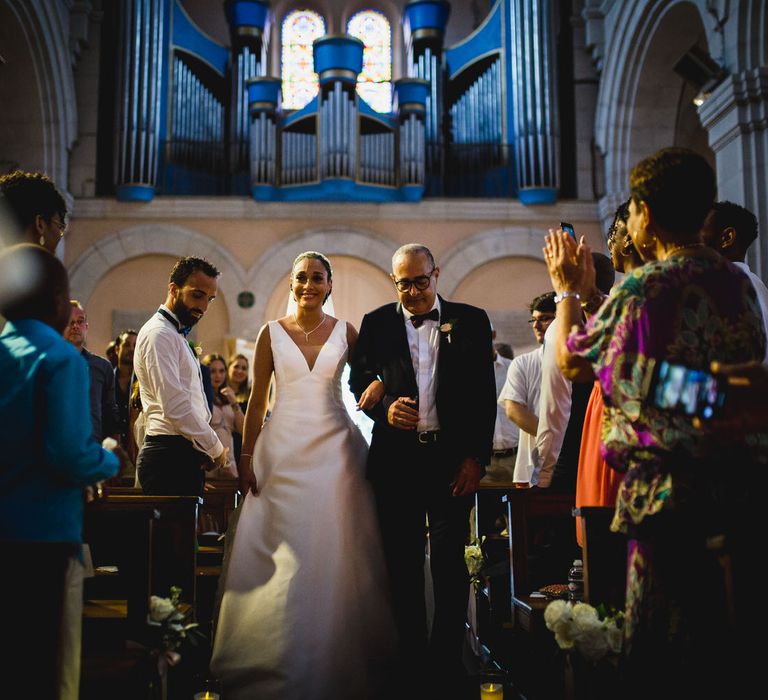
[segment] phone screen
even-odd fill
[[[560,226],[562,230],[569,234],[576,241],[576,235],[573,227],[571,223],[565,222],[560,222]]]
[[[657,376],[651,391],[651,402],[656,408],[678,411],[692,417],[696,416],[706,419],[712,418],[722,409],[725,399],[725,394],[716,377],[706,371],[693,369],[663,361],[659,363]]]

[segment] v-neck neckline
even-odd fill
[[[275,322],[281,329],[302,357],[310,375],[311,375],[319,360],[321,355],[336,331],[337,327],[340,325],[341,321],[337,319],[334,327],[328,337],[319,350],[314,362],[310,368],[307,358],[301,350],[296,342],[282,325],[279,320]]]

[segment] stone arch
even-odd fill
[[[71,293],[73,297],[83,300],[86,305],[98,282],[110,269],[130,259],[146,255],[157,254],[169,255],[177,258],[190,255],[206,258],[216,266],[222,274],[219,283],[225,302],[230,321],[230,332],[238,335],[245,323],[245,312],[237,305],[237,296],[246,286],[244,282],[246,278],[242,267],[230,252],[211,239],[199,233],[177,225],[161,224],[148,224],[129,228],[99,240],[78,257],[69,269]],[[162,302],[164,298],[159,298],[158,303]]]
[[[0,5],[0,21],[12,35],[12,52],[6,46],[4,59],[9,63],[8,74],[4,78],[10,92],[5,96],[3,113],[0,117],[0,130],[11,137],[3,143],[5,153],[22,169],[45,171],[63,190],[67,189],[68,175],[68,152],[75,140],[77,132],[77,110],[69,42],[70,9],[68,3],[54,3],[43,0],[1,0]],[[33,106],[36,111],[31,123],[23,113]],[[12,75],[20,76],[16,82],[9,82]]]
[[[449,299],[462,280],[474,269],[488,262],[505,257],[523,257],[532,258],[543,262],[543,252],[545,231],[518,226],[508,226],[485,231],[465,239],[442,255],[440,261],[440,289]]]
[[[242,337],[255,338],[263,321],[267,303],[277,284],[288,275],[292,262],[301,251],[316,250],[330,256],[339,255],[359,258],[379,268],[387,274],[391,272],[391,260],[393,252],[399,247],[397,243],[370,232],[344,227],[323,228],[305,231],[296,236],[276,244],[266,251],[252,268],[247,272],[248,287],[255,295],[255,306],[248,311],[249,322]]]
[[[679,119],[685,117],[685,123],[691,126],[691,117],[687,106],[693,96],[681,77],[673,73],[673,66],[691,45],[698,42],[703,48],[719,45],[720,39],[715,35],[714,26],[701,1],[683,0],[632,0],[622,4],[614,22],[614,32],[603,63],[604,68],[598,94],[595,135],[597,146],[605,157],[605,192],[599,206],[599,215],[606,225],[616,208],[627,196],[629,171],[636,162],[656,149],[675,144]],[[681,144],[694,147],[715,162],[706,140],[697,137],[696,142]]]

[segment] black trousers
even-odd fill
[[[446,464],[457,462],[440,443],[420,444],[412,432],[383,452],[389,456],[389,465],[379,464],[371,475],[388,571],[402,663],[420,665],[427,660],[446,674],[460,671],[470,581],[463,554],[469,530],[469,514],[473,501],[473,496],[455,497],[451,494],[452,470],[446,470]],[[424,574],[426,519],[429,523],[430,564],[434,597],[434,616],[429,644],[427,638]],[[384,455],[374,444],[372,451],[376,460],[380,460]]]
[[[203,491],[205,474],[202,467],[210,462],[207,455],[195,449],[191,441],[179,435],[157,435],[147,436],[137,458],[137,468],[143,492],[148,495],[200,496]]]

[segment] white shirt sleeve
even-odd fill
[[[505,401],[509,400],[527,406],[528,398],[527,374],[523,366],[522,354],[513,359],[507,371],[506,380],[499,395],[498,403],[503,406]]]
[[[146,378],[149,384],[146,388],[156,402],[160,405],[162,416],[160,420],[178,434],[192,441],[196,448],[215,459],[223,452],[224,448],[215,432],[211,427],[207,410],[201,410],[202,400],[198,403],[191,393],[196,391],[202,395],[202,386],[197,377],[189,377],[187,382],[183,380],[180,364],[186,362],[186,357],[179,357],[178,344],[171,341],[170,334],[156,331],[151,339],[143,345],[142,360]],[[144,379],[140,378],[140,387],[144,388]],[[189,362],[197,362],[190,355]],[[147,427],[151,431],[151,419]]]
[[[542,360],[538,431],[536,438],[536,453],[534,457],[536,463],[531,483],[543,488],[549,487],[570,418],[572,385],[570,381],[565,378],[557,365],[555,340],[557,319],[555,319],[547,329]]]

